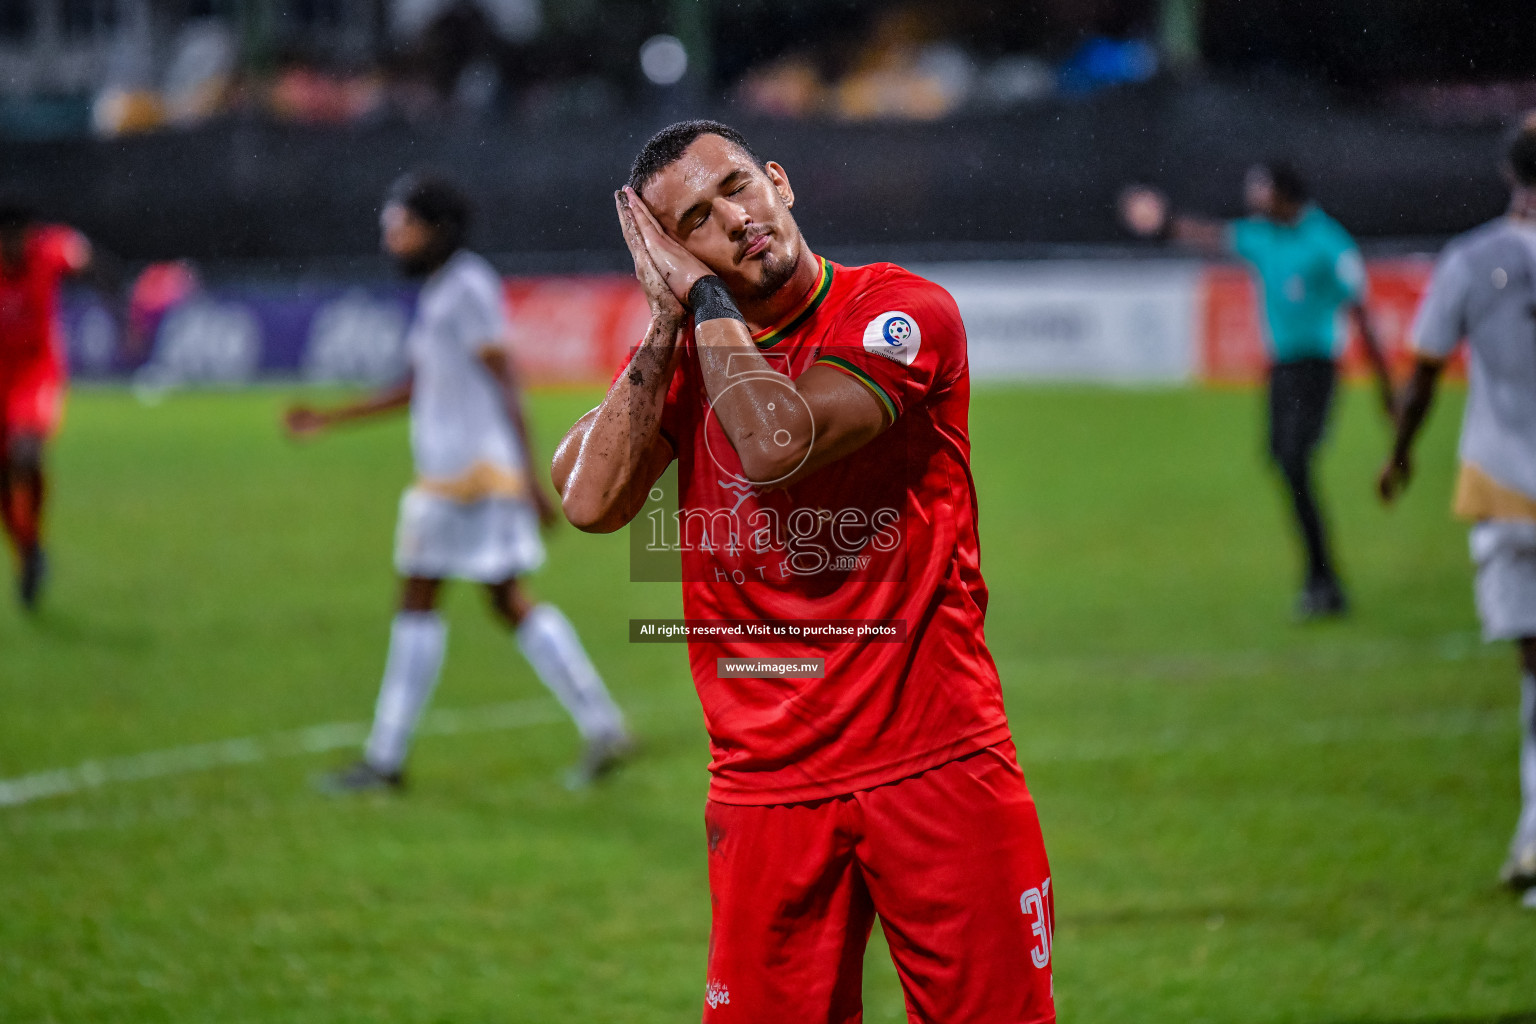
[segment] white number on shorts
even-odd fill
[[[1025,916],[1033,918],[1031,928],[1036,938],[1036,944],[1031,951],[1031,961],[1036,968],[1045,968],[1050,962],[1053,925],[1049,913],[1050,878],[1048,876],[1040,887],[1027,889],[1020,897],[1020,907]]]

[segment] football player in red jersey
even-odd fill
[[[18,593],[24,608],[34,609],[43,583],[46,564],[40,537],[45,486],[44,447],[60,422],[66,377],[62,333],[58,317],[58,295],[60,279],[86,272],[92,260],[91,246],[81,234],[64,226],[39,224],[24,206],[0,202],[0,517],[18,560]]]
[[[1036,810],[1019,768],[983,628],[987,593],[980,571],[975,493],[969,465],[969,381],[964,326],[945,290],[892,264],[841,267],[811,253],[791,213],[795,197],[783,167],[758,158],[738,132],[717,122],[693,121],[666,128],[645,145],[617,202],[620,221],[653,313],[649,330],[599,406],[575,424],[557,451],[553,472],[568,518],[588,532],[614,531],[637,515],[666,466],[678,461],[676,541],[681,557],[691,665],[712,744],[711,787],[705,815],[713,912],[704,1009],[705,1021],[842,1022],[860,1019],[863,951],[878,913],[915,1021],[991,1024],[1055,1021],[1051,981],[1052,890]]]

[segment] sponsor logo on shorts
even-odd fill
[[[730,996],[727,986],[722,982],[711,980],[707,984],[705,1000],[710,1009],[716,1009],[723,1005],[728,1005],[730,1001]]]
[[[863,347],[869,352],[908,366],[916,356],[921,342],[921,331],[915,319],[902,311],[887,311],[870,321],[863,333]]]

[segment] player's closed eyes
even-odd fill
[[[686,228],[687,232],[691,233],[699,229],[709,220],[712,209],[704,208],[696,219],[687,224]],[[744,181],[725,193],[727,197],[733,197],[745,191],[749,186],[750,182]]]
[[[710,216],[711,210],[708,209],[699,214],[699,220],[693,222],[693,226],[688,227],[689,232],[695,232],[710,222]],[[746,191],[745,183],[735,187],[725,194],[725,197],[729,198]]]

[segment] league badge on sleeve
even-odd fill
[[[916,356],[920,346],[921,332],[915,319],[902,311],[889,311],[878,316],[869,322],[863,333],[863,345],[866,351],[909,366]]]

